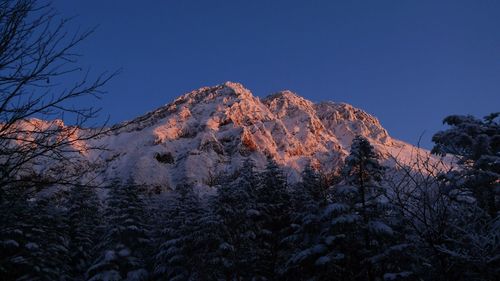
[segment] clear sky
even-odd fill
[[[91,27],[99,24],[97,32],[80,46],[81,63],[95,71],[123,69],[122,73],[107,85],[108,94],[99,102],[103,117],[110,116],[112,122],[124,121],[154,109],[191,90],[230,81],[240,82],[260,97],[284,89],[289,89],[313,101],[329,100],[350,103],[376,116],[392,136],[414,144],[425,130],[422,146],[431,147],[431,135],[440,129],[443,117],[450,114],[470,114],[481,116],[500,109],[500,1],[458,1],[408,1],[404,0],[382,1],[285,1],[253,0],[204,1],[176,0],[123,1],[88,0],[82,1],[55,0],[54,7],[64,16],[76,16],[70,27]]]

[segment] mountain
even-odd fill
[[[315,168],[327,173],[339,167],[348,153],[353,138],[357,135],[362,135],[370,141],[383,160],[385,165],[394,165],[393,157],[407,164],[417,154],[428,155],[428,151],[420,149],[391,137],[376,118],[360,109],[344,103],[327,102],[313,103],[290,91],[282,91],[260,99],[239,83],[227,82],[221,85],[200,88],[179,97],[170,103],[135,119],[115,125],[106,134],[102,134],[97,138],[88,138],[84,136],[94,134],[95,129],[66,126],[61,120],[47,121],[32,119],[17,124],[13,131],[23,135],[22,139],[35,138],[29,132],[39,132],[52,131],[53,140],[77,138],[78,142],[71,142],[64,152],[74,165],[69,166],[65,163],[53,163],[50,156],[31,164],[36,175],[55,176],[71,168],[75,174],[89,166],[97,172],[87,178],[108,181],[117,178],[124,181],[129,180],[161,190],[173,189],[181,181],[191,182],[200,187],[207,186],[219,175],[231,175],[241,167],[243,160],[249,157],[254,160],[258,168],[263,168],[269,156],[284,168],[290,182],[300,180],[300,173],[306,164],[311,163]]]
[[[428,153],[426,151],[392,138],[375,117],[348,104],[331,102],[314,103],[305,99],[290,91],[282,91],[260,99],[239,83],[227,82],[221,85],[210,87],[204,87],[181,96],[170,103],[135,119],[115,126],[113,132],[88,143],[88,147],[105,146],[107,150],[82,153],[85,158],[102,163],[106,168],[103,176],[108,179],[115,178],[126,179],[131,178],[139,183],[166,189],[174,188],[176,183],[185,180],[204,186],[214,177],[221,174],[231,174],[241,166],[244,158],[251,157],[259,167],[263,167],[267,157],[271,157],[283,167],[291,182],[299,179],[300,172],[309,161],[318,169],[327,172],[339,166],[348,152],[352,139],[357,135],[363,135],[369,139],[386,163],[390,164],[390,155],[397,155],[404,160],[416,153]]]

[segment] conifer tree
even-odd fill
[[[205,255],[209,250],[204,250],[209,244],[213,246],[213,243],[208,243],[203,236],[201,220],[202,216],[206,219],[205,223],[208,223],[208,217],[204,217],[204,210],[198,197],[194,192],[192,186],[186,183],[181,183],[176,188],[170,202],[172,206],[168,207],[168,215],[162,233],[162,243],[155,258],[155,275],[158,280],[199,280],[203,274],[209,274],[205,269],[204,263],[214,262]],[[201,261],[201,257],[207,258],[207,260]]]
[[[68,222],[68,232],[71,274],[77,280],[84,277],[87,270],[95,257],[96,246],[100,235],[99,227],[102,223],[101,217],[100,202],[92,188],[83,186],[76,186],[71,189],[67,204],[68,206],[67,216]]]
[[[450,185],[451,189],[457,189],[468,190],[477,201],[480,207],[486,210],[492,217],[496,217],[500,209],[500,184],[498,180],[500,176],[500,125],[499,120],[500,112],[487,115],[482,121],[472,116],[451,115],[445,118],[443,122],[451,127],[449,129],[436,133],[433,137],[433,141],[435,145],[431,152],[437,154],[444,155],[448,153],[452,154],[458,158],[458,163],[462,166],[462,170],[449,172],[444,178]]]
[[[147,261],[149,254],[151,242],[145,207],[136,186],[129,182],[124,185],[119,184],[115,182],[112,187],[108,196],[105,214],[104,234],[100,247],[100,255],[87,272],[89,280],[144,280],[148,279]]]
[[[20,200],[16,200],[9,204],[9,209],[3,209],[2,219],[0,233],[0,275],[3,280],[67,280],[69,276],[69,268],[67,262],[68,257],[67,226],[62,210],[48,198],[37,198],[25,197]]]
[[[241,233],[244,243],[242,243],[241,254],[243,256],[242,263],[249,273],[243,276],[252,279],[257,279],[260,275],[258,266],[259,262],[258,259],[259,255],[257,238],[262,225],[259,222],[262,216],[261,212],[259,210],[257,199],[257,190],[260,184],[259,175],[256,170],[255,163],[249,158],[244,161],[239,179],[232,184],[236,186],[245,194],[246,202],[241,202],[245,210],[245,222],[244,227],[241,228]]]
[[[408,221],[408,226],[412,226],[416,239],[413,239],[419,258],[424,262],[433,266],[416,268],[418,275],[430,278],[448,280],[493,280],[498,273],[500,261],[496,256],[500,246],[499,231],[499,191],[498,179],[500,174],[499,162],[500,126],[498,120],[499,113],[494,113],[481,119],[471,116],[454,115],[446,117],[442,123],[449,125],[448,129],[436,133],[433,137],[435,144],[432,153],[443,156],[447,154],[454,157],[460,168],[445,171],[437,177],[432,177],[433,185],[420,184],[418,196],[406,196],[409,200],[399,204],[402,209],[413,211],[407,212],[412,220]],[[417,212],[412,210],[415,206],[419,207]]]
[[[226,278],[238,280],[242,278],[247,279],[251,279],[255,275],[256,252],[255,250],[258,227],[256,223],[260,213],[256,210],[255,189],[258,183],[252,160],[246,159],[238,177],[234,182],[224,181],[218,188],[216,197],[211,201],[211,209],[220,221],[219,226],[221,235],[221,250],[222,258],[226,260],[224,267]]]
[[[330,219],[331,228],[325,233],[324,240],[327,245],[332,245],[333,250],[323,261],[339,260],[341,272],[344,277],[359,280],[374,280],[381,277],[383,273],[378,267],[373,258],[380,254],[394,232],[385,220],[385,213],[387,209],[387,201],[383,196],[383,191],[380,185],[384,169],[379,163],[374,149],[366,138],[357,135],[352,142],[350,154],[346,159],[343,174],[345,178],[345,185],[337,187],[333,201],[325,211],[325,217]]]
[[[259,240],[258,255],[258,274],[264,278],[275,279],[281,270],[280,267],[284,262],[285,258],[285,252],[282,242],[289,225],[290,219],[290,195],[287,189],[286,177],[281,169],[273,159],[269,159],[265,169],[261,174],[260,179],[260,183],[256,191],[256,195],[257,209],[259,213],[259,230],[257,236]]]
[[[291,223],[289,232],[283,241],[287,248],[287,260],[282,271],[285,279],[291,279],[295,278],[307,280],[319,275],[319,268],[314,264],[321,253],[316,251],[320,242],[320,236],[322,229],[321,212],[327,202],[326,194],[321,181],[319,173],[313,169],[310,165],[307,165],[302,173],[302,181],[296,186],[292,195],[292,200]],[[326,247],[319,246],[323,249]]]
[[[383,191],[379,184],[381,182],[384,169],[378,162],[378,157],[373,148],[367,139],[361,136],[354,137],[351,147],[350,154],[346,159],[343,171],[346,184],[355,187],[357,190],[356,204],[358,204],[361,217],[365,226],[373,223],[372,218],[380,214],[381,202]],[[366,228],[364,240],[366,246],[369,247],[370,233]]]

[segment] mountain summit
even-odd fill
[[[414,150],[413,146],[391,138],[375,117],[348,104],[331,102],[314,103],[290,91],[282,91],[261,99],[255,96],[240,83],[228,82],[221,85],[200,88],[177,98],[172,102],[122,125],[111,134],[94,141],[94,145],[103,145],[108,148],[105,152],[93,153],[92,158],[108,163],[105,178],[131,178],[139,183],[155,186],[166,186],[174,188],[175,184],[183,180],[203,185],[217,174],[230,174],[240,167],[244,159],[250,157],[255,161],[258,167],[262,167],[268,157],[272,158],[285,169],[291,181],[297,180],[303,167],[309,162],[322,171],[330,171],[337,167],[347,154],[353,138],[357,135],[361,135],[369,139],[381,155],[392,153],[407,154]]]

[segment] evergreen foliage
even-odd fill
[[[100,254],[93,264],[87,271],[89,280],[146,280],[148,276],[147,262],[151,245],[151,241],[147,219],[146,209],[140,196],[136,186],[129,182],[125,185],[121,185],[115,182],[112,186],[106,203],[104,233],[99,246]]]
[[[350,154],[346,159],[343,174],[345,178],[344,184],[335,187],[331,204],[325,209],[324,216],[330,223],[329,228],[323,233],[323,241],[330,249],[321,262],[326,264],[330,261],[335,265],[330,268],[337,268],[336,273],[344,279],[353,280],[372,280],[381,279],[385,271],[380,261],[384,251],[389,245],[390,240],[394,234],[394,231],[387,221],[387,200],[384,196],[381,185],[384,169],[380,164],[374,149],[366,138],[357,135],[352,142]]]
[[[202,264],[200,260],[203,257],[208,258],[203,251],[207,246],[212,244],[205,240],[206,236],[199,230],[203,227],[206,227],[210,221],[205,220],[203,225],[201,222],[204,214],[204,210],[198,197],[194,192],[192,186],[186,183],[177,186],[175,191],[174,198],[167,210],[168,212],[162,233],[163,237],[156,259],[155,266],[155,275],[160,280],[199,280],[201,277],[200,272],[204,272]],[[210,264],[210,258],[205,261]]]
[[[268,162],[260,177],[260,183],[256,191],[256,203],[259,214],[257,236],[258,244],[256,248],[258,249],[257,258],[258,276],[263,279],[270,280],[276,279],[280,271],[279,267],[285,258],[283,255],[283,245],[282,241],[285,236],[285,232],[290,224],[290,195],[287,186],[286,177],[281,169],[274,160],[268,158]]]
[[[257,269],[254,265],[259,262],[256,258],[256,239],[259,228],[257,222],[260,217],[260,213],[257,209],[256,196],[255,191],[257,180],[257,175],[254,170],[254,165],[251,160],[247,160],[240,171],[240,175],[238,179],[232,183],[227,182],[217,188],[217,195],[211,202],[211,209],[217,217],[219,221],[219,230],[222,234],[219,248],[224,260],[223,267],[226,278],[238,280],[242,278],[247,279],[251,279],[256,273]]]
[[[324,207],[327,201],[326,194],[322,187],[319,174],[308,164],[304,170],[302,176],[303,181],[295,187],[291,194],[292,202],[291,223],[289,227],[287,235],[283,241],[286,248],[286,252],[287,259],[281,273],[287,279],[291,279],[295,278],[302,279],[308,279],[313,278],[320,269],[314,264],[320,253],[312,249],[318,245],[322,229],[321,214]]]
[[[455,189],[464,189],[470,191],[481,207],[486,210],[493,218],[498,215],[500,203],[500,126],[499,119],[500,113],[496,112],[487,116],[482,120],[476,118],[472,116],[452,115],[445,118],[443,122],[451,127],[449,129],[436,133],[433,137],[435,145],[432,151],[434,153],[443,155],[450,153],[459,158],[458,164],[461,164],[462,171],[454,171],[447,174],[445,180]]]
[[[182,182],[170,193],[155,197],[146,204],[138,186],[130,182],[123,184],[114,182],[106,196],[104,212],[101,212],[101,203],[92,188],[74,187],[66,193],[37,194],[36,190],[18,185],[3,190],[0,205],[0,280],[311,280],[497,280],[500,273],[500,224],[490,200],[485,200],[498,184],[491,176],[496,174],[498,124],[495,114],[482,121],[467,117],[451,117],[446,120],[453,127],[437,134],[435,152],[451,152],[451,148],[459,148],[462,168],[439,176],[432,174],[424,167],[419,170],[399,164],[396,179],[384,176],[385,171],[375,150],[366,138],[356,136],[342,171],[343,179],[328,181],[334,185],[326,186],[325,176],[308,164],[304,169],[301,182],[290,185],[277,163],[270,159],[262,170],[258,170],[249,158],[233,176],[217,178],[214,182],[215,192],[201,197],[193,190],[194,184]],[[428,165],[431,161],[422,161],[421,165]],[[60,194],[69,195],[61,201]]]
[[[69,249],[69,254],[71,274],[75,279],[85,276],[86,271],[95,257],[95,247],[98,243],[100,235],[99,227],[102,223],[101,217],[100,202],[97,197],[92,188],[78,186],[72,188],[67,202],[67,210]]]
[[[2,227],[0,231],[0,274],[2,280],[69,280],[69,266],[67,262],[69,256],[68,249],[67,226],[62,209],[51,204],[49,200],[45,198],[35,199],[25,197],[20,199],[16,199],[12,204],[2,205]]]

